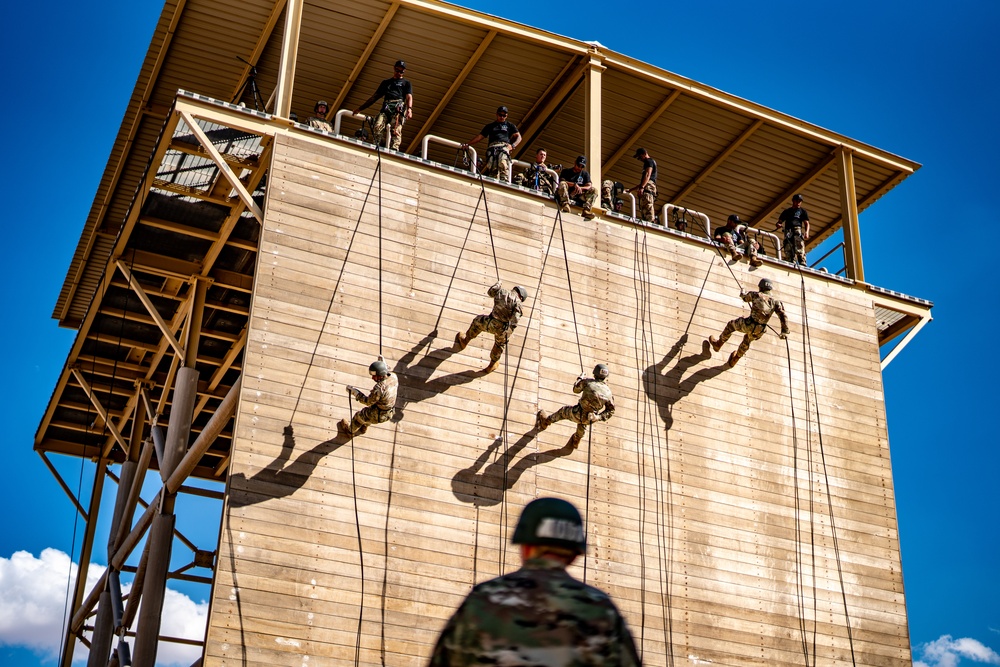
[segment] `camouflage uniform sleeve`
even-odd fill
[[[586,385],[590,380],[590,378],[583,377],[579,377],[575,382],[573,386],[573,393],[581,393]]]
[[[615,413],[615,406],[613,397],[609,397],[605,402],[605,406],[604,409],[601,413],[600,417],[602,421],[607,421],[612,418]]]
[[[487,292],[488,296],[495,298],[499,292],[501,288],[501,283],[502,282],[498,281],[489,288]]]
[[[473,591],[451,617],[442,632],[436,644],[430,660],[429,667],[466,667],[477,662],[476,658],[479,654],[480,635],[478,625],[473,622],[476,615],[475,610],[475,602],[476,592]]]
[[[744,302],[750,302],[754,299],[758,292],[751,291],[741,293],[741,297]]]
[[[786,314],[784,310],[782,302],[776,300],[775,305],[775,311],[778,316],[781,326],[781,334],[789,334],[789,329]]]
[[[359,402],[369,407],[379,401],[383,397],[384,389],[382,382],[377,382],[374,386],[372,390],[367,396],[359,391],[358,398]]]

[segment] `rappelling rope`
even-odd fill
[[[815,402],[817,418],[817,432],[821,462],[826,490],[828,510],[830,520],[832,539],[835,555],[844,611],[846,630],[851,652],[852,665],[857,666],[856,655],[847,600],[842,561],[839,547],[834,510],[822,432],[822,421],[819,412],[818,398]],[[812,382],[813,391],[816,391],[816,377],[811,345],[811,332],[808,321],[808,312],[806,306],[806,290],[804,278],[801,267],[797,264],[801,282],[803,323],[805,349],[808,355],[809,371]]]

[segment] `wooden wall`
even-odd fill
[[[206,651],[207,664],[414,666],[425,663],[441,626],[473,584],[518,567],[517,551],[507,544],[522,506],[537,496],[569,498],[585,514],[591,550],[572,574],[610,592],[630,623],[647,665],[907,665],[911,664],[876,333],[871,299],[846,285],[769,265],[750,272],[746,262],[731,267],[747,290],[770,277],[792,320],[789,347],[770,331],[733,370],[724,363],[740,336],[710,357],[704,340],[745,311],[736,281],[715,250],[677,236],[563,214],[565,249],[551,202],[487,186],[488,224],[477,181],[387,157],[365,203],[377,162],[375,155],[346,146],[280,135],[272,165]],[[534,413],[575,402],[572,381],[599,362],[609,364],[618,411],[610,422],[596,424],[575,452],[566,445],[575,425],[564,422],[534,434]],[[505,365],[485,376],[491,337],[483,335],[462,352],[452,350],[454,334],[492,306],[485,290],[496,280],[497,264],[505,286],[524,285],[529,295]],[[371,388],[366,368],[380,351],[402,379],[395,418],[350,442],[337,435],[336,422],[350,414],[345,384]]]

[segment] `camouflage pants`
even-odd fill
[[[506,144],[502,143],[496,143],[490,145],[487,150],[483,168],[483,175],[486,176],[496,178],[502,182],[510,182],[510,172],[512,165],[512,159],[506,148]]]
[[[593,188],[574,198],[569,196],[569,189],[570,183],[566,182],[561,182],[557,191],[556,200],[560,207],[574,204],[581,207],[584,212],[590,212],[594,203],[597,198],[597,191]]]
[[[491,361],[498,361],[501,357],[504,350],[513,332],[515,327],[511,327],[508,323],[498,320],[488,315],[482,315],[475,317],[465,336],[469,342],[484,331],[494,335],[494,344],[491,350],[490,357]]]
[[[372,424],[382,423],[388,421],[394,415],[394,407],[387,410],[380,409],[375,406],[366,406],[356,413],[353,417],[350,424],[350,432],[354,434]]]
[[[405,117],[402,113],[398,113],[388,109],[382,109],[375,118],[373,130],[374,134],[373,140],[380,146],[385,147],[385,134],[386,126],[390,124],[390,130],[391,136],[389,148],[397,151],[400,149],[402,138],[402,129],[405,122]]]
[[[742,249],[737,248],[731,233],[727,232],[722,234],[722,244],[730,253],[734,254],[741,252],[746,255],[752,260],[757,260],[759,244],[747,235],[742,245]]]
[[[735,354],[737,358],[742,357],[748,350],[752,342],[761,338],[766,330],[766,325],[757,322],[749,317],[732,319],[727,324],[719,338],[719,346],[723,345],[735,331],[745,334]]]
[[[546,173],[538,174],[537,183],[534,174],[519,173],[512,178],[514,184],[543,192],[551,196],[555,196],[556,188],[551,176]]]
[[[575,434],[576,439],[581,439],[586,432],[587,426],[595,420],[592,413],[584,413],[580,405],[578,404],[571,406],[565,406],[546,418],[546,425],[550,425],[556,422],[564,420],[568,420],[577,423],[577,428]]]
[[[638,205],[638,215],[641,220],[649,222],[655,222],[655,203],[657,192],[655,183],[650,182],[645,185],[640,195]]]
[[[785,235],[783,246],[783,259],[806,266],[805,242],[800,229],[794,227],[793,230]]]
[[[308,120],[308,124],[311,128],[332,133],[333,129],[331,123],[323,118],[315,117],[310,117]]]

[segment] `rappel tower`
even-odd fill
[[[881,371],[930,318],[931,303],[865,282],[858,215],[918,168],[919,164],[609,50],[434,0],[246,0],[237,7],[218,0],[166,3],[53,316],[79,331],[37,433],[35,448],[58,477],[49,457],[57,453],[97,462],[89,504],[72,498],[87,522],[61,664],[68,665],[79,638],[90,646],[92,664],[154,665],[160,642],[164,589],[176,580],[203,584],[211,606],[202,652],[204,664],[422,665],[445,619],[473,584],[517,566],[509,541],[519,510],[536,496],[566,497],[583,512],[591,550],[572,573],[610,592],[628,620],[646,665],[907,665],[911,664]],[[638,182],[637,145],[660,161],[656,222],[638,220],[628,196],[619,213],[602,207],[593,221],[560,209],[539,192],[476,175],[474,154],[457,148],[488,121],[498,104],[507,105],[522,134],[514,170],[540,147],[564,166],[585,154],[593,181]],[[706,340],[746,311],[739,295],[769,278],[791,324],[787,342],[769,330],[733,368]],[[415,104],[399,151],[379,149],[352,112],[405,56]],[[536,412],[574,402],[573,381],[599,363],[608,366],[616,407],[613,419],[592,425],[577,445],[567,421],[536,430]],[[486,291],[496,282],[525,287],[523,314],[495,370],[486,373],[492,336],[483,335],[459,350],[454,337],[491,304]],[[368,366],[380,353],[400,381],[394,416],[351,439],[336,427],[358,407],[344,387],[368,385]],[[784,260],[774,224],[794,193],[804,193],[813,227],[807,250],[832,249],[811,268]],[[763,266],[734,261],[710,238],[733,213],[760,232]],[[185,521],[218,522],[217,542],[199,545],[186,536]],[[330,132],[300,122],[319,99],[328,100]],[[110,534],[96,534],[102,498],[115,498]],[[95,588],[85,586],[88,563],[110,564]],[[213,508],[185,518],[188,495]],[[142,498],[152,479],[160,492]]]

